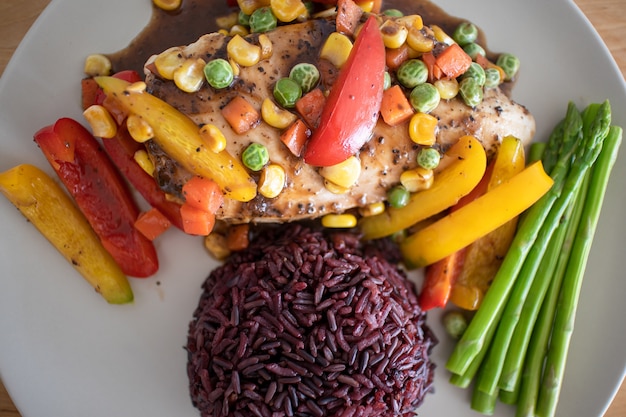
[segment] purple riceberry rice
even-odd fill
[[[437,341],[425,322],[425,314],[419,308],[414,286],[396,265],[392,248],[363,244],[355,234],[319,230],[300,224],[265,229],[251,243],[247,250],[233,254],[227,262],[213,271],[202,286],[203,292],[190,324],[186,348],[188,355],[187,369],[192,403],[203,417],[249,416],[273,417],[278,415],[311,416],[412,416],[432,387],[434,370],[429,354]]]

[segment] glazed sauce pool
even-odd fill
[[[112,62],[114,71],[133,69],[142,74],[144,64],[150,56],[157,54],[173,46],[182,46],[194,42],[201,36],[218,30],[215,20],[219,16],[225,16],[232,10],[227,5],[227,0],[183,0],[181,7],[174,12],[166,12],[153,6],[152,15],[148,24],[130,44],[122,50],[108,55]],[[464,20],[449,15],[428,0],[384,0],[383,7],[399,9],[406,14],[420,14],[426,24],[436,24],[443,28],[447,33],[452,33],[457,25]],[[479,43],[485,47],[485,39],[481,32]]]

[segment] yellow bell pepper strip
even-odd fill
[[[62,188],[44,172],[32,165],[24,164],[10,169],[0,174],[0,191],[50,242],[65,258],[95,289],[110,304],[121,304],[133,302],[133,293],[127,278],[111,256],[104,248],[93,230],[85,218]]]
[[[103,76],[94,78],[107,96],[112,97],[117,105],[130,114],[138,116],[150,125],[154,132],[154,141],[171,157],[191,172],[199,176],[208,178],[216,182],[227,197],[243,202],[248,201],[256,196],[257,188],[254,180],[250,177],[242,163],[231,155],[225,150],[217,153],[209,149],[201,138],[198,126],[188,117],[164,101],[144,91],[127,88],[131,84],[125,81],[114,77]]]
[[[449,300],[459,307],[468,310],[476,310],[479,306],[504,257],[510,246],[517,227],[517,217],[511,220],[473,243],[464,251],[465,257],[463,265],[452,288]],[[523,170],[526,164],[523,143],[518,139],[512,136],[508,136],[503,139],[498,151],[487,186],[486,191],[491,190]]]
[[[540,161],[534,163],[512,178],[456,211],[440,219],[403,240],[399,245],[406,265],[410,268],[419,268],[433,263],[470,244],[479,238],[494,230],[520,214],[532,205],[552,187],[553,180],[544,170],[542,165]]]
[[[359,226],[365,239],[375,239],[391,235],[445,210],[457,203],[461,197],[467,194],[478,184],[486,169],[486,153],[480,142],[474,136],[463,136],[446,152],[445,157],[451,160],[450,164],[435,176],[434,183],[429,189],[412,194],[407,205],[401,208],[389,208],[381,214],[361,219]]]

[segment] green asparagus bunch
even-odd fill
[[[573,103],[569,103],[564,119],[556,125],[542,151],[541,157],[544,168],[555,181],[551,190],[523,215],[510,249],[480,307],[445,365],[452,374],[451,383],[465,388],[475,381],[471,407],[484,414],[492,415],[497,401],[517,405],[517,417],[536,416],[547,417],[555,415],[582,279],[611,170],[615,162],[622,137],[622,128],[611,125],[611,109],[609,101],[590,104],[581,113]]]

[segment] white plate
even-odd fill
[[[108,306],[3,197],[0,201],[0,335],[0,367],[4,383],[24,417],[64,416],[117,417],[158,416],[197,417],[187,392],[185,343],[187,325],[199,297],[199,287],[212,266],[199,241],[172,230],[157,242],[162,266],[157,278],[132,281],[137,301],[129,306]],[[150,13],[149,1],[53,0],[22,42],[0,81],[0,171],[23,162],[49,167],[32,140],[33,132],[63,116],[80,118],[78,83],[84,58],[88,53],[119,51],[147,23]],[[481,0],[466,2],[443,0],[439,3],[451,14],[468,18],[484,29],[493,51],[513,51],[523,62],[521,77],[513,96],[536,115],[539,139],[545,136],[564,113],[569,99],[583,107],[584,103],[611,99],[615,123],[626,127],[626,94],[623,77],[598,35],[572,2],[564,0],[543,1]],[[621,215],[626,204],[626,166],[623,156],[616,165],[593,250],[580,304],[558,416],[601,416],[623,377],[626,363],[626,336],[623,267],[626,225]],[[451,348],[434,315],[429,319],[442,339],[434,358],[439,364],[435,394],[427,397],[420,415],[477,416],[469,408],[469,392],[450,387],[443,366]],[[497,416],[513,416],[513,408],[498,405]]]

